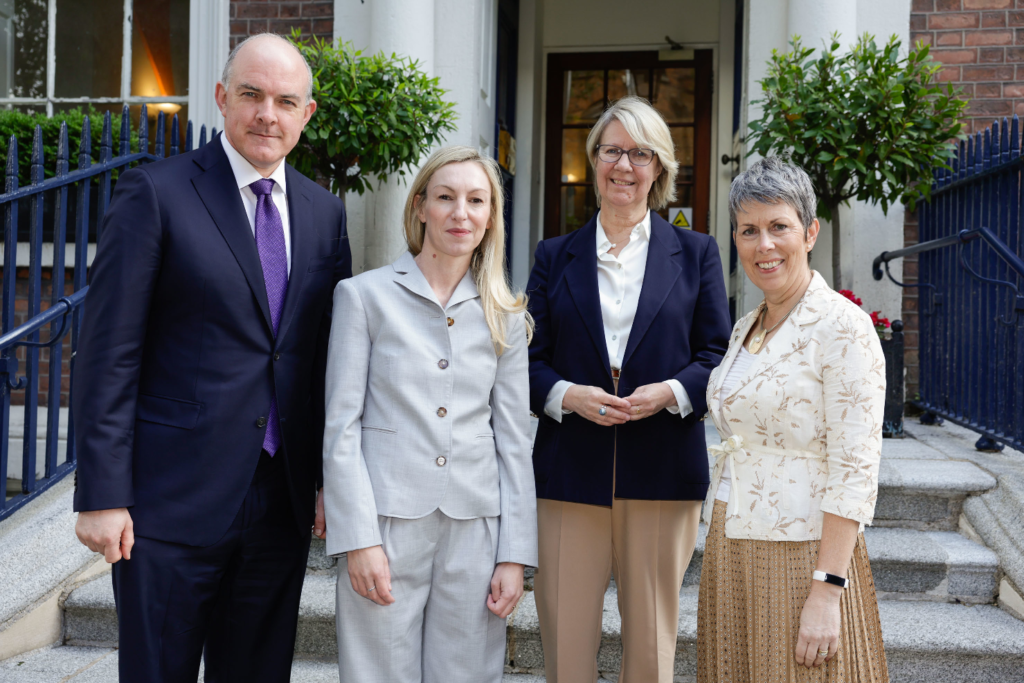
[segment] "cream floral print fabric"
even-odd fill
[[[725,461],[730,460],[732,481],[725,527],[727,538],[781,541],[802,541],[820,539],[824,511],[868,525],[872,521],[877,495],[885,388],[885,367],[880,342],[867,313],[831,289],[816,271],[800,304],[761,351],[732,392],[724,396],[721,385],[752,325],[756,322],[764,304],[738,321],[722,364],[712,372],[707,393],[710,413],[724,443],[709,449],[713,459],[712,481],[703,512],[708,525]]]

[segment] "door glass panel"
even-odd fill
[[[4,42],[7,49],[4,53],[3,86],[3,96],[41,98],[46,96],[46,60],[48,0],[19,0],[15,3],[3,3],[2,21],[0,25],[4,33]]]
[[[561,173],[561,182],[565,183],[584,182],[591,180],[590,164],[586,154],[585,142],[590,129],[570,129],[564,131],[563,136],[562,166]]]
[[[124,0],[57,0],[55,97],[120,97],[123,45],[122,36]]]
[[[675,149],[676,159],[679,165],[677,176],[677,182],[690,181],[694,180],[694,129],[690,127],[671,127],[670,131]]]
[[[604,109],[604,71],[564,71],[564,78],[565,89],[563,95],[563,123],[584,123],[595,122]]]
[[[649,97],[649,71],[645,70],[609,70],[608,75],[608,99],[610,103],[627,96]]]
[[[695,69],[691,68],[654,69],[653,89],[651,101],[654,106],[662,115],[668,123],[690,123],[694,121],[695,99]]]
[[[684,207],[693,208],[693,185],[677,185],[676,190],[676,199],[670,202],[666,208],[656,212],[668,221],[670,216],[676,212],[669,209]],[[694,220],[689,220],[691,229]]]
[[[593,185],[585,186],[562,186],[561,191],[560,230],[559,234],[564,235],[581,228],[597,211],[597,205]]]
[[[132,47],[132,74],[131,95],[136,96],[186,96],[188,91],[189,0],[134,0]]]

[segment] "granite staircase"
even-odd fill
[[[1024,616],[997,604],[1004,581],[999,556],[983,544],[963,515],[964,503],[997,488],[997,479],[965,453],[959,459],[956,452],[935,448],[935,433],[914,439],[933,427],[909,426],[910,439],[885,441],[875,522],[865,534],[880,604],[881,618],[891,678],[894,683],[989,682],[1024,681]],[[63,620],[60,640],[55,645],[0,661],[0,683],[81,683],[116,680],[117,625],[109,574],[103,573],[75,583],[61,594]],[[322,542],[314,541],[303,592],[292,680],[298,683],[337,682],[334,612],[335,562],[324,555]],[[534,594],[529,590],[509,621],[506,683],[543,683],[543,657]],[[696,624],[698,589],[705,533],[703,527],[680,597],[679,634],[676,657],[676,681],[693,681],[696,673]],[[613,582],[606,594],[599,666],[603,679],[615,680],[621,659],[620,626]],[[709,429],[709,441],[717,442],[717,435]]]

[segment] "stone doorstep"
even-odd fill
[[[113,648],[65,646],[55,646],[35,650],[0,662],[0,681],[32,683],[107,683],[118,680],[118,651]],[[297,659],[293,662],[290,683],[338,683],[338,665],[333,659],[327,660],[311,660]],[[544,683],[544,676],[506,672],[501,683]],[[597,683],[612,683],[612,681],[602,678]],[[198,681],[202,681],[202,664]]]
[[[879,490],[874,516],[874,527],[907,527],[925,530],[957,530],[964,499],[985,492],[997,486],[997,480],[973,463],[948,460],[898,459],[882,459],[879,475]]]

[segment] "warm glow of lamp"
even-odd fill
[[[565,177],[567,178],[567,182],[576,182],[577,179],[575,175],[570,173]]]
[[[159,111],[163,112],[168,116],[172,116],[181,110],[181,105],[173,103],[158,103],[156,104],[150,104],[148,107],[154,111]]]

